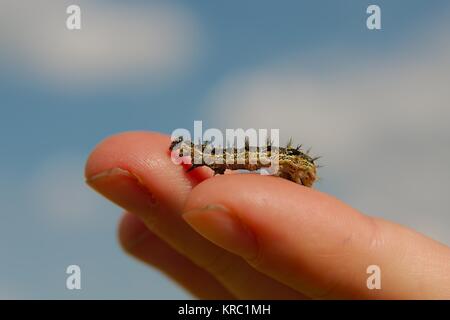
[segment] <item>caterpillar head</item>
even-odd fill
[[[284,178],[305,186],[310,187],[313,185],[317,178],[317,165],[313,162],[319,158],[311,158],[308,154],[301,151],[299,147],[295,148],[288,147],[280,151],[279,158],[279,169],[277,175]]]

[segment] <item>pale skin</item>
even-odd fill
[[[450,248],[417,232],[397,224],[361,213],[331,196],[280,178],[250,174],[228,174],[216,176],[207,168],[199,168],[187,174],[185,167],[172,163],[169,152],[170,136],[148,132],[130,132],[116,135],[106,139],[95,148],[87,161],[85,173],[88,184],[101,194],[121,207],[126,211],[119,224],[119,240],[126,252],[147,264],[157,268],[198,298],[207,299],[450,299]],[[367,268],[372,265],[380,266],[381,273],[381,290],[367,288]]]

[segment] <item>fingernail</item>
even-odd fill
[[[138,178],[129,171],[119,168],[113,168],[100,173],[86,179],[88,185],[108,199],[126,210],[137,213],[145,211],[156,206],[157,202],[150,192],[140,183]]]
[[[190,210],[184,213],[183,217],[188,224],[192,226],[195,230],[210,241],[223,248],[247,259],[251,259],[256,256],[258,247],[255,235],[251,231],[248,227],[244,225],[240,219],[228,209],[220,205],[209,205],[199,209]]]

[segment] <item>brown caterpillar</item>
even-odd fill
[[[171,142],[169,149],[171,152],[176,149],[180,150],[176,156],[182,157],[189,156],[191,166],[187,171],[191,171],[198,167],[206,166],[213,170],[215,174],[224,174],[225,170],[243,170],[254,171],[271,167],[273,159],[277,156],[278,160],[277,170],[271,174],[311,188],[317,177],[316,173],[318,166],[314,163],[319,157],[311,157],[308,153],[301,150],[301,145],[293,148],[290,140],[286,147],[274,148],[268,140],[266,148],[250,147],[248,140],[245,141],[245,147],[241,149],[234,148],[222,149],[215,148],[208,142],[196,145],[190,141],[186,141],[180,136]],[[227,163],[227,159],[239,159],[242,161],[235,161]],[[262,161],[263,154],[270,161]],[[188,150],[187,155],[182,152]],[[198,161],[193,161],[196,159],[201,159]],[[253,158],[253,162],[249,160]]]

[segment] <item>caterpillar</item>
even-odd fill
[[[268,141],[265,148],[251,147],[247,139],[245,141],[245,147],[240,149],[236,148],[219,149],[215,147],[209,142],[202,143],[197,145],[188,140],[184,140],[181,136],[172,141],[169,148],[170,152],[177,152],[176,156],[181,157],[189,156],[189,160],[190,166],[187,172],[191,171],[198,167],[206,166],[213,170],[215,174],[224,174],[226,170],[241,170],[254,171],[271,167],[274,159],[278,156],[277,169],[271,174],[280,177],[307,187],[311,187],[317,179],[317,166],[315,162],[321,157],[311,157],[308,151],[303,151],[300,145],[296,147],[292,147],[292,140],[289,141],[286,147],[275,147]],[[230,162],[226,159],[240,159],[241,161],[234,161]],[[270,161],[262,161],[265,156]]]

